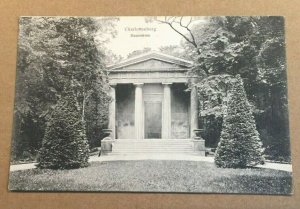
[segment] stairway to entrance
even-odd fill
[[[108,155],[119,155],[142,154],[192,154],[194,153],[193,148],[193,142],[189,139],[142,139],[138,140],[134,139],[117,139],[113,144],[112,148],[112,152]]]

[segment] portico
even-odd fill
[[[147,139],[187,139],[193,137],[193,130],[198,128],[198,110],[197,93],[194,88],[188,89],[187,85],[188,79],[187,74],[192,64],[192,62],[161,53],[153,51],[130,59],[125,60],[115,65],[111,66],[109,71],[110,91],[110,95],[112,99],[109,109],[109,129],[113,130],[112,138],[117,139],[134,139],[138,140]]]

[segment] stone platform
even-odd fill
[[[102,150],[102,155],[129,155],[152,154],[190,154],[194,155],[205,156],[205,149],[204,142],[197,140],[197,141],[189,139],[138,139],[140,140],[134,139],[119,139],[117,140],[113,140],[104,142],[105,145]],[[107,143],[112,144],[107,146]],[[107,150],[106,148],[110,149],[112,150]]]

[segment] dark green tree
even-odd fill
[[[50,17],[22,17],[20,20],[20,26],[17,71],[15,107],[14,128],[12,155],[12,160],[35,160],[37,152],[41,147],[43,137],[44,137],[46,124],[51,114],[61,95],[72,86],[72,90],[75,94],[76,100],[82,119],[86,125],[87,133],[87,137],[92,147],[96,145],[93,141],[97,141],[101,135],[101,129],[106,120],[109,101],[109,96],[105,93],[109,87],[108,82],[107,73],[104,61],[108,55],[105,51],[105,44],[115,33],[114,24],[118,18],[100,18]],[[96,113],[95,109],[100,109]]]
[[[167,25],[184,38],[182,43],[186,55],[190,56],[195,65],[190,72],[198,88],[200,111],[199,119],[204,129],[204,134],[207,146],[213,145],[218,139],[221,133],[220,126],[215,125],[222,121],[223,111],[226,107],[227,102],[227,90],[230,89],[230,82],[229,77],[239,74],[242,78],[249,103],[251,103],[258,130],[265,149],[266,158],[286,162],[291,160],[288,113],[287,86],[284,23],[284,18],[276,16],[236,17],[238,16],[200,18],[194,17],[160,17],[158,21]]]
[[[215,163],[218,167],[233,168],[244,168],[248,166],[254,166],[260,163],[264,163],[263,150],[261,140],[260,140],[258,131],[256,130],[256,126],[254,118],[252,114],[251,106],[248,102],[244,89],[242,80],[238,74],[236,77],[237,79],[230,93],[228,104],[228,108],[224,118],[221,135],[221,138],[216,151],[215,158]]]
[[[76,104],[76,100],[73,94],[71,93],[66,96],[62,97],[59,101],[51,116],[51,118],[48,123],[42,145],[42,147],[39,152],[38,161],[38,168],[63,169],[69,169],[74,168],[85,167],[88,165],[89,151],[88,140],[87,142],[83,121],[80,113]]]

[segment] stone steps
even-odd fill
[[[195,152],[187,151],[189,152],[125,152],[127,153],[123,152],[113,152],[106,155],[110,156],[114,156],[117,155],[115,156],[122,155],[158,155],[156,156],[161,155],[180,155],[184,154],[191,155],[195,155]]]
[[[113,143],[112,147],[112,151],[110,155],[133,154],[147,154],[147,153],[151,154],[155,153],[159,154],[174,154],[185,153],[183,154],[190,153],[194,153],[193,150],[193,144],[191,140],[187,139],[143,139],[139,140],[133,139],[132,140],[128,139],[118,139]]]
[[[124,149],[187,149],[192,148],[192,144],[191,146],[152,146],[154,147],[148,146],[124,146],[126,147],[118,146],[113,146],[114,151],[115,150]]]
[[[133,151],[137,150],[142,151],[140,150],[148,151],[155,150],[157,151],[162,150],[160,151],[176,150],[180,151],[181,150],[192,150],[192,147],[180,148],[166,148],[168,147],[160,148],[145,148],[141,147],[127,148],[117,148],[113,147],[113,151],[120,151],[133,150]]]
[[[169,146],[178,147],[185,147],[185,146],[187,147],[192,146],[192,143],[186,144],[133,144],[135,143],[131,144],[121,144],[113,143],[113,146],[116,147],[148,147],[146,146],[151,147],[161,147],[161,146],[165,147]]]

